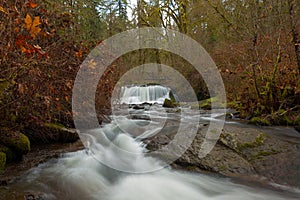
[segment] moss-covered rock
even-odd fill
[[[271,123],[267,118],[261,117],[254,117],[252,118],[251,118],[249,123],[252,124],[260,125],[265,126],[270,126],[271,124]]]
[[[199,101],[199,107],[202,109],[209,109],[207,110],[211,109],[211,105],[213,101],[214,103],[217,99],[214,97],[210,98],[205,100]]]
[[[6,154],[2,152],[0,152],[0,171],[1,173],[4,169],[6,164]]]
[[[242,150],[248,148],[253,148],[264,145],[264,142],[267,137],[269,137],[264,133],[262,133],[260,134],[256,137],[254,141],[252,141],[241,143],[238,145],[239,150]]]
[[[176,99],[172,91],[170,91],[169,94],[169,96],[172,102],[175,103],[176,101]]]
[[[6,154],[6,162],[8,163],[13,161],[17,159],[17,155],[9,148],[5,146],[0,144],[0,152],[2,152]]]
[[[24,129],[24,133],[28,136],[31,142],[37,144],[61,143],[69,143],[77,141],[79,138],[78,134],[76,130],[68,129],[62,125],[61,124],[53,123],[45,123],[41,125],[33,124],[32,124]]]
[[[0,143],[8,147],[19,156],[23,155],[29,152],[30,150],[30,142],[27,136],[17,131],[12,131],[7,129],[3,129],[1,130],[0,131]]]
[[[218,97],[212,97],[204,100],[202,100],[200,101],[193,105],[192,104],[192,109],[198,109],[211,110],[212,108],[212,103],[216,109],[216,107],[219,108],[226,108],[226,105],[223,101],[222,103]]]
[[[168,99],[165,99],[163,105],[163,107],[170,108],[174,108],[175,106],[172,100]]]

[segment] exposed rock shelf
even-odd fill
[[[228,176],[235,177],[242,177],[250,180],[257,179],[284,185],[294,186],[300,188],[300,135],[288,136],[273,135],[271,130],[265,131],[254,126],[226,124],[222,134],[218,142],[213,149],[205,158],[201,159],[197,157],[208,126],[203,126],[199,131],[192,144],[188,149],[173,165],[173,167],[194,171],[201,171],[206,170]],[[148,145],[149,149],[154,150],[166,144],[172,139],[173,135],[156,135]],[[177,132],[173,131],[174,135]],[[291,127],[289,130],[293,130]]]

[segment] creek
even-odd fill
[[[17,180],[5,187],[1,187],[0,192],[1,199],[23,199],[24,191],[34,195],[41,199],[49,200],[56,199],[62,199],[79,200],[83,199],[96,200],[170,200],[227,200],[278,200],[297,199],[298,193],[261,187],[254,184],[243,184],[232,179],[214,175],[186,172],[173,169],[155,157],[149,156],[147,149],[143,139],[155,135],[157,131],[156,127],[158,122],[168,119],[174,122],[178,121],[178,116],[177,112],[166,114],[165,110],[158,106],[157,109],[151,109],[147,111],[130,109],[125,111],[120,110],[113,115],[111,123],[106,124],[99,128],[86,131],[84,139],[88,138],[89,144],[86,149],[71,153],[62,154],[59,159],[53,159],[34,168]],[[212,114],[202,114],[200,118],[200,124],[208,123],[211,120],[217,120],[218,113]],[[186,124],[195,123],[192,119],[196,116],[190,114]],[[138,129],[134,128],[133,124],[139,124],[142,128]]]

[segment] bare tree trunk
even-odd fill
[[[254,57],[255,63],[251,64],[253,74],[254,84],[257,95],[259,99],[261,99],[261,95],[258,87],[256,71],[256,67],[259,63],[259,54],[257,48],[258,43],[258,39],[259,33],[258,34],[259,29],[259,25],[260,21],[259,19],[261,14],[261,8],[259,4],[259,0],[256,0],[256,4],[255,5],[257,9],[256,15],[255,16],[254,27],[253,44],[253,49],[255,54]]]
[[[297,3],[298,0],[288,0],[289,10],[290,19],[291,23],[291,28],[293,40],[293,43],[295,47],[295,50],[297,62],[299,72],[300,74],[300,40],[299,25],[300,27],[299,18],[299,14],[296,12],[300,12],[298,11],[296,6],[299,5],[299,2]]]
[[[138,22],[138,28],[142,28],[144,25],[143,19],[144,15],[143,8],[144,4],[143,0],[138,0],[137,2],[137,6]],[[139,42],[141,42],[140,35],[140,31],[139,34],[139,41],[138,58],[138,64],[140,65],[144,64],[145,60],[145,56],[143,56],[143,50],[142,52],[141,45],[143,45]],[[141,73],[144,73],[144,69],[142,66],[141,71]]]

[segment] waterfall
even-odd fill
[[[165,87],[160,85],[142,85],[140,86],[125,86],[121,88],[121,95],[120,93],[121,104],[140,104],[147,103],[152,104],[156,103],[159,104],[163,104],[166,98],[170,99],[170,88]]]

